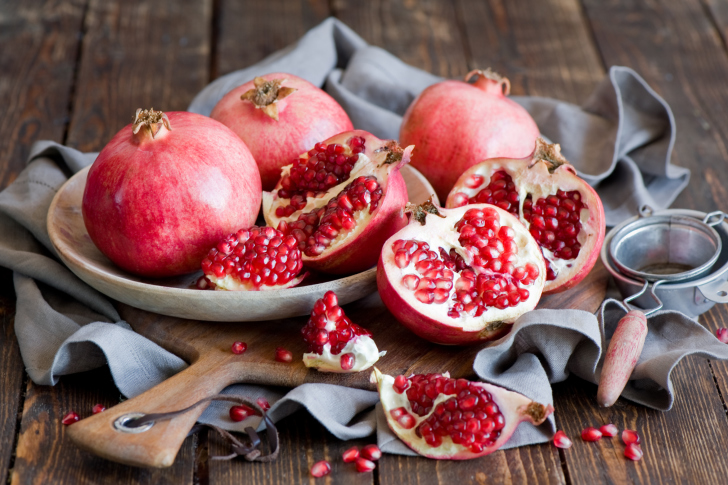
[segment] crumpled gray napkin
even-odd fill
[[[185,362],[129,329],[106,298],[79,280],[57,260],[48,236],[45,217],[53,196],[70,175],[93,161],[94,157],[51,142],[38,142],[33,148],[27,167],[0,196],[0,264],[13,270],[18,301],[15,329],[29,377],[39,384],[54,385],[60,375],[83,371],[108,363],[117,387],[129,398],[140,393],[186,367]],[[561,142],[565,153],[590,181],[601,181],[600,190],[610,222],[618,222],[645,202],[656,208],[666,208],[688,181],[688,171],[668,164],[674,133],[671,111],[632,70],[612,67],[609,77],[583,109],[544,98],[517,98],[534,115],[544,135]],[[220,78],[197,95],[189,110],[206,114],[226,91],[256,75],[277,70],[291,72],[326,88],[347,110],[356,126],[382,137],[396,138],[401,114],[419,91],[440,78],[408,66],[381,49],[371,47],[338,20],[328,19],[293,45],[246,69]],[[474,367],[480,376],[545,403],[552,403],[549,382],[564,379],[569,371],[593,382],[602,343],[596,316],[583,312],[538,310],[523,316],[516,324],[514,332],[480,353]],[[277,420],[304,406],[338,438],[349,439],[376,434],[383,451],[411,453],[383,424],[383,416],[371,409],[378,400],[376,393],[323,384],[306,384],[290,391],[241,385],[232,386],[224,391],[253,397],[264,396],[274,404],[270,414]],[[668,374],[683,355],[715,345],[717,340],[695,322],[679,314],[664,312],[650,319],[660,323],[654,339],[648,338],[643,355],[656,357],[639,365],[635,375],[641,379],[625,391],[625,397],[666,410],[673,399]],[[537,429],[522,425],[507,446],[511,447],[546,441],[553,429],[553,421]],[[250,423],[233,423],[228,419],[228,405],[212,403],[200,420],[238,431]],[[671,334],[689,334],[680,347],[662,355]],[[613,327],[620,315],[609,309],[603,313]],[[712,347],[708,355],[725,358],[720,347]],[[553,339],[556,329],[570,338]],[[538,370],[541,361],[550,363],[546,370]]]

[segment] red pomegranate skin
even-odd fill
[[[258,165],[264,190],[269,191],[273,189],[281,176],[281,167],[288,165],[302,153],[306,152],[317,143],[339,133],[352,130],[354,126],[343,108],[328,94],[309,82],[291,74],[283,73],[273,73],[260,76],[266,80],[287,79],[281,86],[295,88],[295,92],[277,102],[279,119],[275,121],[249,101],[240,99],[242,94],[255,87],[252,80],[228,92],[213,109],[210,116],[228,126],[246,143]]]
[[[148,277],[167,277],[196,271],[207,251],[225,235],[254,224],[261,204],[261,182],[255,161],[245,144],[230,130],[220,123],[205,116],[184,112],[168,112],[168,116],[172,130],[161,129],[154,140],[144,128],[135,136],[131,124],[123,128],[103,149],[89,171],[82,206],[84,221],[90,237],[99,249],[118,266],[132,273]]]
[[[471,166],[486,159],[498,157],[511,158],[523,158],[530,154],[539,135],[538,127],[525,109],[504,95],[502,83],[481,75],[474,84],[456,80],[443,81],[426,88],[411,104],[404,115],[399,140],[402,146],[415,145],[411,164],[429,180],[440,199],[445,201],[448,193],[460,175]]]

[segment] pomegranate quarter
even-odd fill
[[[538,244],[515,216],[494,206],[482,204],[447,210],[439,208],[428,202],[421,206],[408,208],[411,219],[409,225],[387,240],[382,251],[377,270],[377,284],[382,301],[397,319],[416,334],[434,343],[447,344],[463,344],[496,339],[509,331],[512,323],[522,314],[535,308],[540,298],[546,277],[545,265]]]
[[[223,124],[204,116],[186,112],[164,112],[151,110],[137,110],[134,122],[117,133],[101,152],[89,170],[82,205],[84,223],[93,242],[116,265],[129,272],[149,277],[167,277],[196,271],[207,251],[225,235],[242,227],[248,227],[255,222],[261,199],[261,181],[255,161],[245,144]]]
[[[446,206],[450,208],[477,203],[487,203],[495,205],[518,217],[540,245],[547,262],[547,280],[544,293],[555,293],[571,288],[583,279],[596,263],[605,235],[605,218],[602,203],[595,190],[576,174],[575,168],[561,155],[558,143],[552,145],[539,138],[532,154],[524,159],[513,159],[499,158],[487,160],[473,166],[462,174],[448,196]]]
[[[554,411],[552,406],[537,403],[522,395],[491,384],[450,378],[448,373],[440,374],[414,375],[407,378],[408,384],[406,391],[395,386],[395,378],[383,374],[375,367],[371,377],[377,384],[381,402],[389,427],[405,444],[419,454],[430,458],[460,460],[476,458],[492,453],[506,443],[520,423],[526,421],[539,426]]]
[[[400,148],[394,140],[381,140],[363,130],[342,133],[317,144],[282,170],[281,177],[273,192],[263,192],[263,211],[267,224],[295,237],[303,254],[303,265],[325,273],[342,274],[361,272],[375,265],[384,241],[407,224],[402,210],[407,202],[407,190],[399,169],[409,161],[413,147]]]

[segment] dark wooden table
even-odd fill
[[[194,95],[215,77],[251,64],[291,42],[330,15],[340,18],[371,43],[384,47],[406,62],[446,77],[459,77],[474,68],[492,67],[511,78],[512,93],[549,96],[581,104],[612,64],[633,67],[671,105],[679,127],[673,162],[693,169],[692,181],[673,206],[703,210],[728,209],[728,88],[728,53],[728,2],[717,0],[404,0],[391,2],[375,0],[157,0],[151,3],[138,0],[0,0],[0,188],[10,184],[22,169],[33,141],[46,138],[86,151],[99,150],[130,118],[137,106],[184,110]],[[335,469],[325,483],[632,483],[728,483],[728,363],[689,357],[672,373],[677,399],[671,412],[658,412],[622,401],[606,411],[595,406],[596,387],[574,378],[554,387],[557,425],[575,439],[584,426],[613,422],[620,428],[637,429],[642,434],[644,458],[635,464],[624,459],[619,439],[584,444],[577,438],[572,448],[563,452],[548,444],[503,451],[470,462],[440,462],[419,458],[384,455],[373,474],[358,474],[339,460],[341,452],[353,444],[336,440],[304,412],[281,421],[282,447],[280,458],[272,464],[211,461],[209,455],[223,453],[222,444],[204,431],[187,439],[173,467],[163,470],[143,470],[115,464],[77,450],[66,438],[59,418],[69,409],[89,411],[94,403],[115,404],[120,397],[106,369],[63,378],[56,387],[35,386],[25,373],[13,331],[14,297],[10,272],[0,268],[0,478],[15,484],[57,484],[106,483],[175,484],[290,483],[313,482],[307,471],[313,462],[328,458]],[[728,307],[718,305],[700,319],[711,330],[728,325]]]

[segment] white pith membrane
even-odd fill
[[[320,255],[312,257],[302,254],[304,260],[322,258],[330,251],[342,245],[345,241],[355,239],[366,227],[368,222],[376,213],[387,194],[387,184],[390,171],[399,167],[400,163],[383,164],[390,152],[386,150],[374,153],[377,149],[387,146],[388,140],[374,140],[370,138],[365,138],[365,150],[358,154],[358,158],[349,175],[348,179],[326,190],[306,199],[306,206],[302,209],[293,212],[290,216],[280,217],[276,216],[276,208],[290,205],[291,199],[278,197],[278,191],[281,187],[280,180],[272,192],[263,192],[262,199],[263,215],[268,226],[278,228],[280,221],[285,221],[289,224],[295,222],[301,214],[310,212],[326,206],[330,200],[336,197],[358,177],[375,177],[383,193],[376,209],[370,213],[371,206],[360,210],[355,210],[352,215],[357,224],[350,230],[340,229],[338,234]],[[350,149],[347,142],[353,135],[347,133],[345,137],[336,137],[323,141],[328,145],[336,143],[347,147],[345,154],[351,155]],[[293,164],[282,167],[281,179],[290,174]],[[299,158],[309,158],[308,152]]]
[[[250,283],[243,282],[229,274],[222,278],[219,278],[212,274],[204,276],[213,284],[213,289],[223,291],[261,291],[276,290],[294,287],[298,285],[309,273],[305,273],[296,277],[285,284],[271,286],[262,284],[258,287]]]
[[[303,353],[303,361],[305,366],[315,368],[322,372],[347,373],[359,372],[368,369],[387,353],[384,351],[379,351],[373,339],[368,336],[365,335],[361,336],[356,336],[349,340],[343,349],[340,354],[335,355],[331,353],[331,344],[324,344],[322,354],[308,353]],[[341,356],[349,353],[354,356],[354,366],[348,370],[341,369]],[[327,330],[334,330],[337,326],[331,321],[326,327]]]
[[[414,220],[386,242],[382,252],[382,257],[388,281],[403,300],[417,311],[443,324],[461,328],[466,332],[480,331],[490,322],[512,323],[522,314],[535,308],[540,298],[545,283],[546,273],[545,264],[537,243],[516,217],[494,206],[486,204],[473,204],[465,207],[452,209],[438,209],[445,218],[432,214],[427,214],[425,226]],[[449,317],[448,312],[453,304],[460,272],[454,269],[453,284],[445,303],[424,303],[416,298],[415,291],[404,286],[402,279],[407,275],[424,276],[417,271],[412,260],[404,269],[397,266],[392,245],[397,240],[414,240],[428,243],[431,251],[439,252],[439,248],[443,248],[448,254],[453,248],[477,274],[496,275],[512,278],[508,275],[480,268],[472,267],[472,254],[458,241],[460,234],[455,226],[464,216],[467,211],[472,209],[493,210],[498,213],[500,225],[511,227],[515,232],[514,239],[518,246],[517,261],[513,264],[517,267],[530,263],[538,265],[539,275],[529,286],[516,281],[516,286],[530,291],[528,299],[520,302],[514,307],[502,309],[489,305],[479,317],[463,312],[459,318]]]
[[[461,175],[448,197],[446,205],[452,207],[455,196],[459,193],[463,193],[470,199],[486,188],[491,183],[491,175],[502,170],[511,177],[518,188],[519,202],[518,212],[520,221],[529,229],[531,224],[523,218],[523,204],[529,194],[534,204],[540,199],[552,195],[556,195],[559,190],[566,192],[577,191],[581,194],[584,207],[580,212],[581,228],[575,239],[582,246],[577,257],[568,260],[557,257],[548,248],[542,248],[543,254],[556,273],[557,279],[546,282],[546,290],[559,280],[559,276],[565,274],[564,270],[582,267],[592,251],[591,247],[598,239],[599,226],[596,222],[597,214],[590,209],[598,205],[589,191],[585,191],[578,176],[568,177],[559,177],[550,173],[546,163],[539,161],[530,166],[527,160],[506,160],[501,162],[496,159],[475,165]],[[467,182],[474,174],[483,178],[483,182],[475,187],[468,187]],[[551,183],[544,183],[545,179]]]
[[[399,394],[394,387],[394,377],[381,373],[375,366],[369,380],[377,384],[381,404],[389,426],[398,438],[417,453],[431,458],[444,459],[467,459],[485,455],[503,446],[520,422],[528,421],[535,425],[541,424],[553,411],[553,407],[539,404],[521,394],[481,382],[475,383],[491,394],[492,399],[505,419],[505,426],[500,431],[500,435],[491,446],[479,453],[472,452],[467,446],[454,443],[449,436],[443,436],[441,445],[434,447],[427,443],[417,432],[418,426],[434,414],[438,405],[458,394],[439,394],[433,401],[431,411],[422,417],[413,411],[406,391]],[[403,427],[392,415],[392,411],[404,407],[416,422],[411,428]],[[443,377],[449,377],[449,373],[444,372]]]

